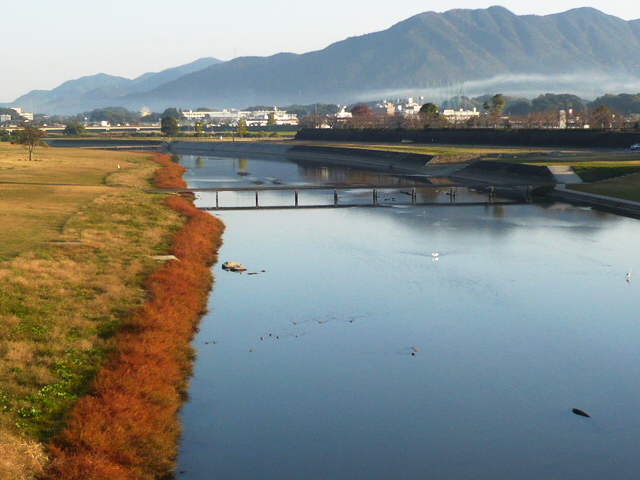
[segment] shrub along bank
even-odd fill
[[[224,225],[217,218],[198,210],[187,199],[171,196],[163,203],[189,220],[175,235],[169,251],[180,260],[168,262],[148,277],[145,286],[149,300],[130,317],[114,336],[109,358],[97,374],[88,394],[80,399],[68,418],[66,428],[53,441],[51,447],[51,463],[44,478],[64,480],[117,479],[161,479],[173,471],[180,429],[177,413],[185,397],[187,380],[190,374],[194,353],[190,345],[198,320],[205,311],[208,294],[212,284],[211,266],[216,260]],[[169,156],[156,156],[165,167],[156,178],[156,186],[165,188],[180,187],[182,167],[170,161]]]

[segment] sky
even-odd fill
[[[383,30],[414,15],[427,11],[441,12],[456,8],[477,9],[500,5],[519,15],[546,15],[587,6],[626,20],[640,19],[640,3],[627,0],[539,0],[535,2],[518,0],[452,0],[445,2],[430,0],[325,0],[321,1],[283,0],[243,0],[236,2],[213,0],[191,0],[185,3],[173,0],[0,0],[0,12],[2,20],[2,67],[0,71],[0,102],[10,102],[34,89],[49,90],[68,80],[101,73],[131,78],[144,74],[182,65],[203,57],[214,57],[224,61],[240,56],[267,56],[282,52],[304,53],[324,48],[332,43],[350,37]]]

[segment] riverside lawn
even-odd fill
[[[47,462],[46,444],[62,427],[66,413],[86,391],[110,348],[109,340],[132,312],[145,301],[144,279],[159,266],[151,255],[167,252],[173,235],[185,224],[185,218],[162,204],[164,196],[145,193],[140,188],[149,186],[149,179],[159,167],[147,154],[64,149],[40,149],[34,162],[25,161],[24,148],[0,143],[0,218],[4,227],[0,229],[0,478],[8,480],[32,478],[40,473]]]

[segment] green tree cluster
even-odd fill
[[[140,123],[140,118],[138,112],[132,112],[123,107],[106,107],[108,108],[96,109],[90,112],[86,112],[80,116],[84,118],[88,118],[89,121],[94,122],[99,122],[106,121],[113,125],[136,124]]]
[[[161,132],[165,135],[171,137],[177,136],[181,133],[180,126],[177,119],[173,116],[164,116],[161,121]]]
[[[64,135],[69,136],[80,136],[86,134],[86,128],[81,123],[77,122],[71,122],[67,124],[63,132]]]

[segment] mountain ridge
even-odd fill
[[[98,107],[100,102],[137,109],[145,105],[157,111],[172,106],[195,108],[206,105],[221,108],[239,108],[252,104],[348,103],[387,96],[445,95],[452,84],[468,90],[468,95],[499,91],[518,95],[568,91],[588,97],[609,93],[607,89],[640,89],[640,20],[626,21],[590,7],[582,7],[551,15],[517,15],[503,7],[496,6],[485,9],[454,9],[442,13],[424,12],[397,23],[387,29],[338,41],[322,49],[302,54],[280,53],[266,57],[242,57],[225,62],[220,62],[156,79],[156,83],[142,84],[135,88],[112,79],[100,79],[107,84],[79,95],[75,102],[68,102],[63,108]],[[57,111],[63,99],[54,99],[48,106]]]

